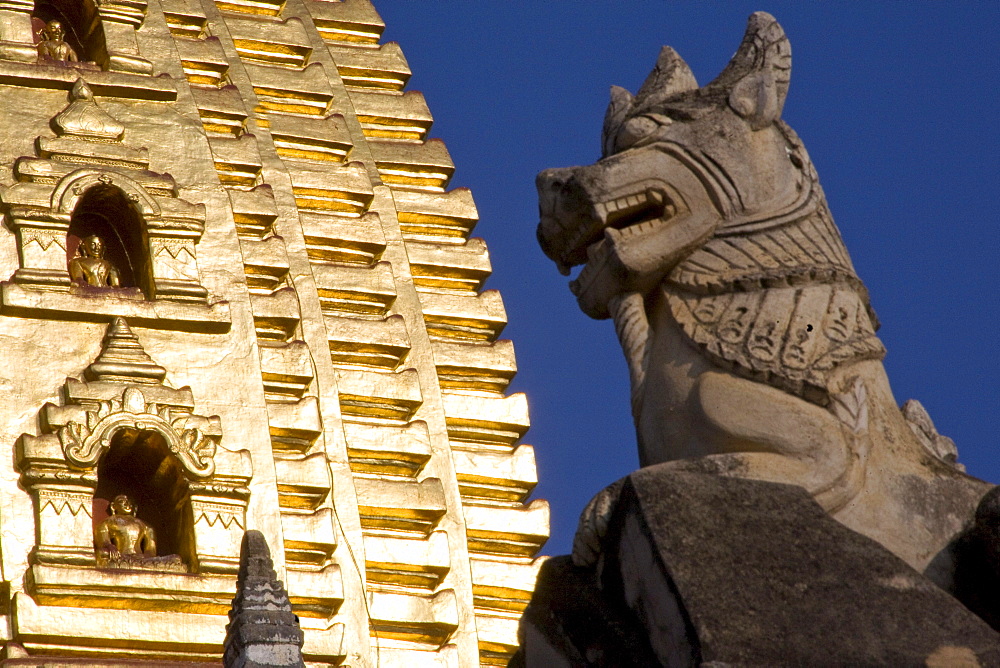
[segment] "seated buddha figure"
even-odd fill
[[[156,539],[154,530],[150,525],[135,516],[136,506],[127,495],[120,494],[115,497],[110,506],[112,514],[97,526],[94,539],[98,566],[103,568],[126,569],[163,570],[186,572],[186,567],[178,555],[157,556]]]
[[[63,39],[64,33],[61,23],[56,20],[50,20],[41,31],[44,38],[37,45],[38,61],[78,62],[78,58],[73,48]]]
[[[104,242],[98,235],[92,235],[85,238],[78,247],[79,254],[70,261],[69,268],[71,280],[75,283],[98,287],[120,287],[120,274],[111,262],[104,258]]]
[[[109,560],[132,556],[145,557],[156,557],[155,533],[147,523],[135,516],[135,506],[128,496],[120,493],[112,502],[110,507],[112,514],[100,524],[96,532],[95,539],[99,555],[103,555]]]

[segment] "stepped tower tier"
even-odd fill
[[[261,531],[303,633],[302,656],[307,666],[504,666],[517,645],[517,621],[531,594],[548,530],[548,505],[528,498],[537,480],[524,395],[506,393],[516,368],[511,342],[498,339],[507,319],[499,293],[482,287],[491,270],[486,244],[470,235],[478,216],[468,189],[446,189],[454,168],[444,143],[427,137],[433,120],[419,92],[404,91],[410,71],[398,44],[380,42],[384,25],[369,0],[12,0],[0,8],[0,340],[2,347],[0,437],[12,454],[0,460],[0,628],[5,662],[28,667],[63,661],[102,666],[220,664],[244,532]]]

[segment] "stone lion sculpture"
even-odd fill
[[[790,83],[790,43],[773,16],[755,13],[737,52],[717,79],[700,88],[686,63],[670,47],[663,47],[656,66],[636,95],[614,86],[603,127],[603,158],[589,166],[544,170],[537,179],[540,202],[539,242],[563,273],[583,264],[571,287],[583,311],[594,318],[612,318],[630,370],[632,407],[642,466],[668,462],[680,468],[800,485],[840,523],[873,539],[945,587],[950,587],[952,551],[959,536],[971,526],[978,503],[991,486],[964,473],[951,440],[938,434],[925,410],[915,401],[898,408],[882,364],[884,349],[876,334],[878,322],[832,218],[814,168],[800,139],[780,117]],[[611,487],[592,501],[582,520],[573,558],[589,560],[615,494]]]

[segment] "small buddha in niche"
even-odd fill
[[[100,524],[96,532],[95,540],[99,553],[104,553],[107,558],[111,560],[124,556],[156,557],[155,532],[147,523],[135,516],[135,506],[127,495],[121,494],[114,498],[110,506],[112,514]]]
[[[102,521],[95,531],[95,541],[97,561],[98,566],[106,568],[161,570],[185,572],[186,567],[178,555],[157,556],[155,532],[151,526],[135,516],[136,506],[126,494],[118,494],[110,504],[111,516]]]
[[[73,48],[63,40],[64,33],[61,23],[56,20],[50,20],[42,30],[44,39],[38,43],[37,50],[40,61],[78,62],[78,58]]]
[[[120,287],[120,274],[113,264],[104,258],[104,244],[101,238],[95,234],[85,238],[78,248],[79,255],[72,259],[69,266],[70,277],[73,282],[98,287]]]

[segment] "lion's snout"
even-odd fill
[[[578,202],[583,194],[576,181],[572,168],[555,168],[541,171],[536,178],[536,186],[539,197],[539,212],[541,217],[557,217],[564,220],[559,221],[565,225],[567,214],[575,214],[573,203]]]
[[[594,224],[593,197],[580,178],[581,168],[548,168],[537,175],[536,184],[539,197],[539,209],[540,221],[537,231],[539,242],[546,255],[556,263],[562,273],[568,274],[570,267],[586,262],[586,244],[581,245],[581,240]]]

